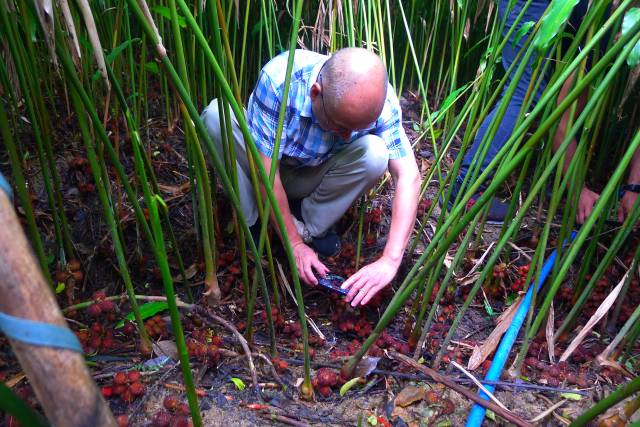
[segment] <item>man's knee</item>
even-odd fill
[[[201,119],[202,119],[210,135],[215,139],[219,139],[220,129],[219,108],[217,99],[213,99],[210,103],[204,110],[201,115]]]
[[[389,152],[384,141],[380,137],[373,135],[367,135],[355,141],[359,144],[358,149],[362,151],[361,161],[366,171],[367,179],[374,181],[381,177],[388,167],[389,156]]]

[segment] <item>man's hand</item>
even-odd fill
[[[306,283],[312,285],[316,285],[318,282],[313,270],[315,270],[319,275],[324,276],[330,271],[319,259],[315,251],[304,243],[301,242],[292,247],[298,272],[301,279]]]
[[[583,224],[592,212],[594,206],[598,199],[600,195],[592,191],[585,186],[581,191],[576,214],[576,220],[578,224]]]
[[[341,286],[341,288],[350,290],[345,299],[354,307],[358,305],[365,305],[381,290],[391,282],[400,266],[384,256],[376,261],[363,267],[357,272],[346,280]]]
[[[625,191],[620,203],[618,215],[618,220],[622,223],[631,212],[634,205],[638,196],[638,193],[631,191]]]

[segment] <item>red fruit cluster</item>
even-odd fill
[[[169,334],[167,328],[166,322],[160,315],[156,315],[149,319],[145,323],[145,328],[149,336],[153,338],[166,338]]]
[[[91,317],[96,318],[100,317],[101,315],[105,315],[108,321],[115,321],[116,319],[115,310],[116,312],[116,305],[110,300],[106,299],[107,297],[104,291],[99,291],[94,293],[93,298],[92,296],[93,302],[87,309],[87,312]]]
[[[57,271],[54,276],[55,280],[60,283],[67,283],[71,278],[77,283],[81,282],[84,277],[84,275],[82,271],[80,262],[76,259],[70,259],[65,268]]]
[[[501,263],[496,265],[495,265],[493,269],[493,277],[498,278],[502,279],[506,277],[506,273],[507,267],[506,263]]]
[[[282,331],[285,326],[287,325],[286,320],[280,311],[277,307],[271,307],[272,320],[277,330]],[[262,310],[261,315],[263,321],[266,325],[267,319],[267,312]]]
[[[335,360],[348,357],[356,353],[361,346],[361,342],[355,339],[349,343],[343,349],[337,348],[333,349],[329,355],[332,360]],[[373,356],[377,356],[377,354],[373,354],[374,350],[374,346],[379,352],[379,348],[374,344],[368,353]]]
[[[447,366],[448,365],[453,361],[461,365],[463,364],[462,354],[460,350],[458,349],[454,349],[456,350],[451,350],[444,354],[442,358],[442,362]]]
[[[192,422],[188,417],[190,413],[189,407],[185,402],[181,402],[178,396],[172,394],[165,397],[163,405],[166,410],[159,410],[154,416],[152,420],[152,427],[192,427]]]
[[[313,387],[317,390],[320,395],[324,397],[328,397],[332,394],[332,389],[338,385],[339,381],[339,376],[337,372],[329,368],[319,368],[315,376],[312,380]]]
[[[576,385],[583,388],[587,387],[588,384],[585,372],[575,372],[567,362],[563,361],[556,364],[548,365],[534,357],[527,357],[525,361],[524,365],[531,370],[533,375],[533,370],[538,370],[538,380],[553,387],[557,387],[563,382],[569,385]]]
[[[130,403],[145,392],[145,388],[141,381],[141,375],[139,371],[133,370],[128,372],[120,371],[115,374],[112,381],[112,385],[102,387],[102,393],[105,398],[109,398],[113,396],[118,396],[126,403]]]
[[[83,330],[76,332],[76,335],[86,353],[102,352],[114,349],[118,347],[120,343],[114,338],[112,330],[106,328],[101,324],[95,321],[88,330]]]
[[[220,359],[220,347],[223,343],[222,338],[214,334],[212,330],[207,328],[208,329],[198,329],[194,330],[191,336],[187,341],[187,349],[190,357],[197,359],[211,367],[215,367]]]
[[[409,354],[411,350],[408,343],[404,343],[388,334],[386,331],[383,331],[375,342],[378,347],[382,349],[387,349],[392,348],[400,353],[405,354]]]

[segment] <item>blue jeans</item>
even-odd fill
[[[450,201],[452,203],[459,190],[466,175],[470,170],[475,155],[481,148],[481,143],[503,101],[508,103],[505,113],[489,146],[482,163],[481,171],[484,170],[506,143],[513,131],[532,79],[535,57],[532,56],[522,76],[518,82],[511,100],[502,99],[486,117],[480,127],[471,147],[464,156]],[[513,44],[520,28],[525,22],[532,21],[537,22],[543,15],[551,0],[533,0],[514,30],[509,41],[505,46],[502,53],[502,64],[506,72],[515,61],[517,55],[528,38],[528,34],[520,38],[517,43]],[[526,0],[517,0],[511,10],[507,11],[510,0],[501,0],[499,6],[500,19],[508,12],[504,33],[506,35],[526,3]],[[581,0],[574,10],[566,31],[575,31],[579,26],[587,10],[588,0]],[[546,87],[547,82],[545,76],[538,87],[534,97],[533,105],[537,102]],[[503,98],[512,81],[513,75],[509,74],[503,89]],[[520,59],[513,69],[514,73],[520,64]]]

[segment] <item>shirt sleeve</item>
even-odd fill
[[[249,130],[254,139],[257,148],[262,154],[272,157],[277,128],[279,112],[281,102],[279,93],[268,74],[263,71],[260,72],[256,87],[250,97],[247,110],[247,118]],[[281,158],[284,147],[283,141],[281,141],[278,158]],[[287,134],[283,131],[283,136]]]
[[[387,90],[387,96],[383,110],[381,115],[377,122],[376,126],[371,133],[382,138],[385,142],[389,151],[389,159],[395,159],[407,156],[412,150],[411,145],[402,126],[402,114],[399,102],[393,88],[390,84]]]

